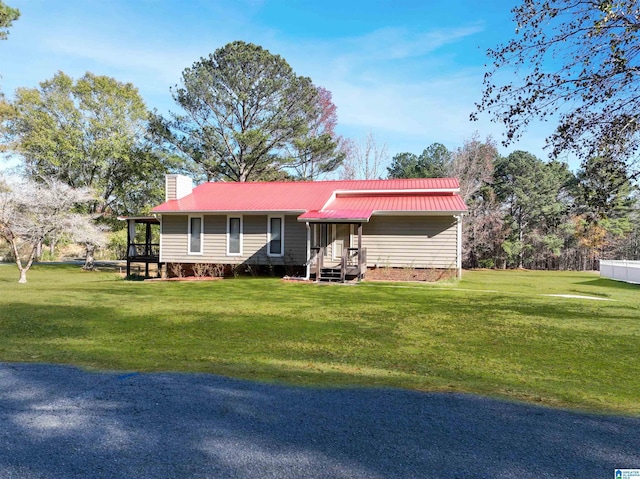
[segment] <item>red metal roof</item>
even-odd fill
[[[297,220],[307,221],[336,220],[356,220],[369,221],[373,211],[369,209],[365,210],[346,210],[342,209],[338,210],[332,209],[324,209],[321,211],[309,211],[299,216]]]
[[[459,187],[458,180],[454,178],[432,178],[426,179],[325,181],[315,182],[250,182],[246,183],[212,182],[201,184],[188,195],[183,198],[166,202],[153,209],[153,213],[186,212],[295,212],[306,213],[300,219],[310,218],[345,219],[368,219],[373,211],[404,211],[459,212],[466,211],[466,207],[457,193]]]

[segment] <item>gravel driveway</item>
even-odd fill
[[[640,419],[581,414],[486,399],[469,395],[425,393],[385,389],[310,389],[274,386],[228,379],[210,375],[178,374],[92,374],[72,367],[0,363],[0,478],[54,478],[410,478],[613,478],[615,468],[640,468]]]

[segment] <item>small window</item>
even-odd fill
[[[269,217],[268,226],[268,256],[283,256],[284,246],[283,244],[284,240],[284,217]]]
[[[242,255],[242,217],[228,217],[227,230],[227,255]]]
[[[202,231],[202,217],[189,217],[189,233],[188,254],[202,254],[202,242],[203,238]]]

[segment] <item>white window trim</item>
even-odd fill
[[[243,252],[243,215],[228,215],[226,223],[226,256],[242,256]],[[230,241],[230,218],[239,218],[240,220],[239,251],[239,253],[232,253],[229,251]]]
[[[188,255],[193,255],[202,256],[204,253],[203,249],[204,243],[204,217],[200,215],[188,215]],[[192,252],[191,249],[191,236],[192,234],[191,229],[192,219],[195,218],[200,218],[200,251]]]
[[[285,245],[284,237],[285,223],[285,219],[284,215],[269,215],[267,219],[267,257],[284,257]],[[277,218],[281,219],[280,228],[281,254],[277,254],[271,253],[270,249],[271,243],[271,218]]]

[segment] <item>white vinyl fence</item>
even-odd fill
[[[612,260],[600,260],[600,276],[606,278],[640,284],[640,261]]]

